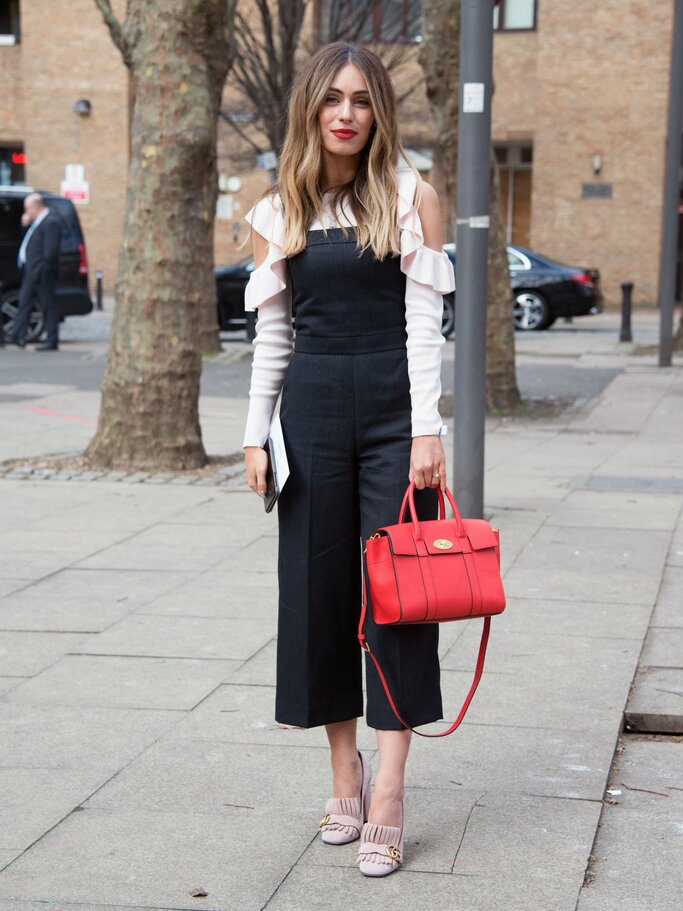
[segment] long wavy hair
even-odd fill
[[[291,87],[286,134],[279,160],[277,179],[258,199],[279,193],[284,208],[284,235],[283,250],[288,258],[306,249],[306,230],[315,216],[322,221],[323,201],[320,183],[323,152],[318,117],[336,73],[348,63],[355,65],[365,78],[374,119],[369,139],[362,151],[358,169],[353,179],[335,188],[331,195],[332,210],[349,208],[356,220],[356,238],[360,253],[371,247],[376,260],[400,253],[400,240],[397,219],[397,188],[396,167],[401,155],[418,177],[415,205],[419,205],[421,181],[413,164],[408,160],[399,137],[396,94],[389,73],[378,56],[367,48],[340,40],[320,48],[297,74]]]

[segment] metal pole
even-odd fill
[[[458,131],[457,196],[457,294],[455,350],[454,425],[454,487],[461,513],[464,517],[479,518],[483,517],[486,359],[486,293],[489,220],[493,24],[493,0],[461,0],[460,82],[460,109]]]
[[[622,298],[620,342],[632,342],[631,316],[632,308],[632,295],[634,284],[631,282],[621,283]]]
[[[681,158],[681,132],[683,128],[683,0],[675,0],[670,75],[667,141],[663,201],[662,236],[659,277],[660,311],[660,330],[659,367],[671,367],[672,355],[673,317],[675,298],[675,284],[679,191],[679,169]]]
[[[101,311],[103,308],[103,275],[102,271],[98,270],[96,272],[96,310]]]

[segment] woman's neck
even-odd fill
[[[348,156],[332,156],[323,149],[323,158],[319,182],[323,193],[342,185],[349,183],[353,180],[357,172],[360,161],[360,155]]]

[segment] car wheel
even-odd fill
[[[443,305],[442,334],[445,338],[449,338],[453,334],[455,326],[455,308],[454,293],[451,293],[443,297]]]
[[[19,307],[20,291],[16,289],[5,293],[0,300],[0,310],[5,338],[13,336],[15,322]],[[43,332],[45,320],[37,299],[33,301],[27,330],[26,341],[31,342],[37,341]]]
[[[547,328],[553,320],[550,306],[544,297],[537,292],[523,291],[516,294],[513,303],[513,317],[515,328],[524,331],[539,331]]]

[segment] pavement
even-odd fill
[[[0,466],[0,911],[122,911],[188,909],[293,911],[390,908],[394,911],[679,911],[683,903],[683,598],[683,359],[667,370],[655,366],[656,314],[634,313],[634,344],[618,343],[618,320],[611,313],[517,338],[520,386],[536,404],[515,417],[487,420],[486,513],[501,535],[507,610],[494,621],[484,676],[463,726],[441,742],[414,738],[407,776],[405,865],[388,879],[368,881],[354,867],[356,846],[329,847],[316,834],[329,789],[328,753],[323,729],[283,730],[273,722],[277,580],[277,520],[243,484],[240,464],[212,476],[112,476]],[[54,355],[0,350],[0,460],[81,452],[94,431],[110,315],[106,312],[64,324],[62,351]],[[239,451],[246,406],[250,346],[236,336],[205,367],[200,413],[207,451],[222,456]],[[481,626],[476,620],[441,626],[443,701],[450,720],[469,686]],[[375,735],[360,723],[360,745],[376,765]],[[444,378],[452,375],[453,345],[445,349]]]

